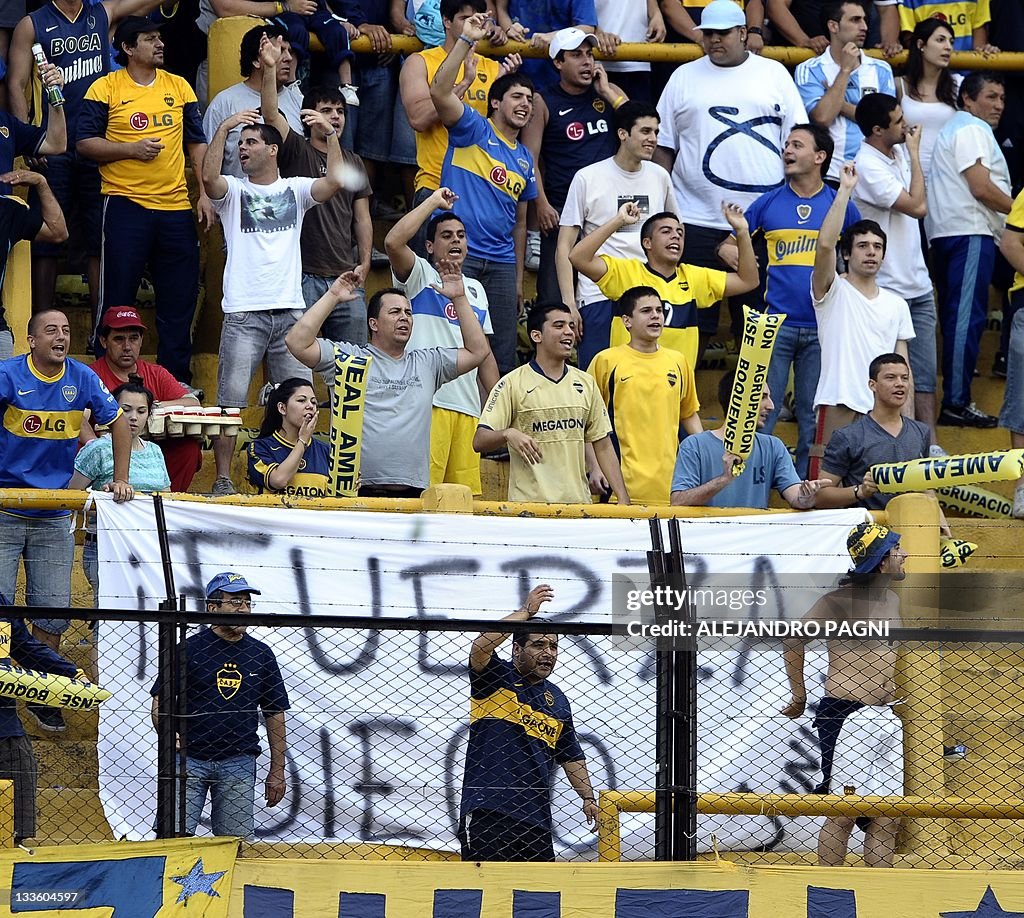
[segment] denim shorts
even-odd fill
[[[907,342],[910,366],[913,374],[914,390],[926,394],[935,392],[937,388],[937,353],[936,330],[937,319],[935,302],[932,292],[927,293],[907,300],[910,311],[915,337]]]
[[[293,377],[312,380],[312,372],[288,352],[285,342],[286,334],[302,314],[302,310],[283,309],[230,313],[224,314],[219,352],[217,402],[222,407],[246,407],[250,383],[266,355],[268,380],[276,384]]]

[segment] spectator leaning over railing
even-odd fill
[[[273,650],[247,633],[248,626],[215,624],[186,639],[182,649],[185,661],[182,674],[185,714],[179,725],[179,741],[186,755],[185,834],[194,836],[208,795],[211,799],[212,834],[254,840],[254,800],[257,757],[260,752],[258,729],[260,711],[264,717],[271,760],[265,783],[265,804],[273,808],[285,795],[286,711],[290,708],[287,692]],[[221,572],[207,584],[205,612],[251,613],[254,595],[261,595],[240,573]],[[160,677],[151,689],[152,701],[151,716],[155,730],[160,716],[174,716],[160,712],[158,698]]]
[[[801,481],[786,447],[777,437],[756,432],[753,448],[742,472],[736,476],[733,467],[742,460],[736,455],[725,451],[724,443],[725,426],[686,437],[679,446],[671,487],[671,506],[741,507],[762,510],[767,509],[772,489],[776,490],[794,510],[813,509],[817,491],[829,483],[826,479]],[[735,380],[735,370],[723,375],[718,385],[718,396],[723,412],[727,412]],[[765,384],[759,408],[758,428],[762,428],[773,405],[769,386]]]
[[[432,402],[439,387],[479,366],[488,356],[488,342],[465,292],[461,274],[453,265],[443,262],[439,264],[442,284],[437,291],[452,303],[462,335],[463,347],[408,348],[414,324],[412,306],[404,291],[390,287],[377,291],[368,302],[369,345],[363,346],[316,337],[323,322],[338,302],[352,298],[361,279],[351,272],[338,278],[324,296],[308,309],[287,334],[287,346],[297,360],[322,374],[330,387],[334,382],[336,353],[371,356],[364,407],[359,496],[417,497],[430,485],[429,458]]]
[[[105,487],[118,502],[131,499],[134,493],[128,479],[132,434],[119,406],[95,374],[84,365],[66,356],[72,343],[68,317],[55,309],[34,314],[27,325],[30,353],[0,363],[0,487],[57,490],[66,488],[73,474],[84,410],[88,408],[97,423],[110,425],[114,462],[113,481]],[[19,560],[24,560],[26,606],[69,607],[74,545],[68,511],[9,508],[0,513],[0,595],[15,596]],[[67,619],[35,619],[32,634],[55,651],[70,623]],[[46,730],[64,731],[64,721],[58,708],[29,704],[25,707]]]
[[[258,437],[248,446],[248,480],[261,493],[279,493],[288,497],[315,498],[333,496],[328,489],[330,456],[327,445],[314,437],[318,416],[318,401],[310,381],[293,377],[277,385],[270,394]]]
[[[149,418],[154,402],[153,393],[139,383],[129,382],[118,387],[111,393],[120,408],[132,435],[129,483],[136,492],[149,492],[166,491],[171,485],[162,450],[156,443],[142,437],[147,431]],[[87,443],[79,452],[75,459],[75,471],[68,486],[72,490],[102,489],[112,483],[114,472],[113,442],[111,436],[103,435]],[[94,605],[99,605],[98,560],[95,515],[91,513],[87,522],[82,557],[83,568],[94,593]]]
[[[534,359],[503,377],[494,388],[484,406],[473,444],[475,450],[485,454],[507,447],[510,458],[508,500],[588,504],[591,500],[587,477],[585,448],[590,443],[601,473],[620,504],[630,503],[612,440],[609,416],[594,378],[568,364],[576,337],[571,311],[562,303],[541,303],[532,307],[527,317],[527,330],[535,349]]]
[[[222,305],[225,316],[221,337],[218,366],[218,404],[223,407],[246,407],[251,380],[266,356],[270,383],[293,377],[308,377],[307,370],[286,350],[285,335],[303,311],[300,241],[304,215],[313,207],[329,200],[344,187],[343,159],[337,132],[322,113],[303,109],[303,121],[320,130],[326,139],[327,159],[324,174],[317,178],[301,177],[281,178],[277,160],[283,141],[276,128],[259,122],[258,111],[243,111],[228,118],[218,127],[205,160],[205,178],[212,205],[222,221],[227,249]],[[236,493],[229,474],[235,438],[222,435],[214,441],[216,472],[213,495]],[[219,173],[227,134],[238,125],[243,126],[239,142],[239,157],[245,181]]]
[[[491,631],[474,638],[470,655],[470,726],[463,782],[459,831],[463,861],[554,861],[551,786],[554,770],[559,764],[580,799],[588,825],[596,826],[598,808],[583,751],[576,734],[570,703],[562,691],[549,680],[558,656],[558,635],[518,632],[514,636],[511,662],[497,657],[495,652],[510,635]],[[530,621],[554,595],[551,587],[542,583],[530,591],[522,607],[501,621]]]

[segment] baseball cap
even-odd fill
[[[165,23],[155,22],[143,16],[127,16],[118,24],[114,34],[113,45],[114,49],[119,52],[123,43],[128,43],[141,34],[160,30]]]
[[[137,310],[130,306],[112,306],[105,310],[101,319],[100,328],[118,329],[131,327],[146,328],[145,324]]]
[[[901,535],[879,524],[865,522],[853,528],[848,537],[847,546],[853,565],[852,574],[864,574],[872,572],[879,566],[891,549],[900,543]]]
[[[746,26],[746,19],[743,10],[731,0],[712,0],[704,9],[701,15],[701,22],[695,28],[719,31],[729,30],[733,28]]]
[[[209,599],[217,592],[233,593],[248,592],[252,594],[261,595],[261,591],[249,585],[244,576],[233,572],[222,572],[213,577],[206,587],[206,598]]]
[[[594,34],[585,32],[577,28],[567,28],[557,31],[549,46],[549,55],[552,60],[561,52],[578,49],[585,41],[589,41],[593,47],[597,45],[597,39]]]

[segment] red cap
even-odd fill
[[[116,329],[134,327],[145,329],[146,326],[138,312],[133,306],[112,306],[105,310],[100,324],[100,328]]]

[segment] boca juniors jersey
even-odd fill
[[[273,488],[269,483],[269,476],[290,454],[295,445],[277,431],[271,436],[258,439],[250,443],[248,453],[248,473],[250,482],[258,488],[259,492],[282,493],[289,497],[317,498],[330,496],[328,489],[330,459],[328,446],[314,437],[304,452],[298,469],[284,489]]]

